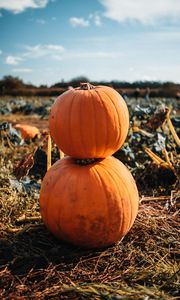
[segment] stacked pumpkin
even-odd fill
[[[42,217],[46,225],[53,234],[61,239],[83,247],[88,247],[92,248],[108,246],[122,239],[130,229],[133,224],[138,211],[138,203],[139,199],[136,184],[129,170],[118,160],[111,155],[121,147],[125,140],[128,132],[129,124],[129,114],[126,104],[121,96],[114,89],[104,86],[93,86],[88,83],[83,83],[79,88],[71,89],[59,96],[53,106],[50,115],[50,132],[53,139],[57,145],[67,156],[55,163],[47,172],[42,183],[40,197],[40,206]]]

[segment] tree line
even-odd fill
[[[62,80],[50,86],[44,85],[37,86],[29,83],[24,83],[22,79],[8,75],[3,77],[0,81],[0,95],[23,96],[56,96],[60,94],[66,90],[71,87],[78,87],[81,82],[89,82],[88,78],[84,76],[75,77],[69,81]],[[117,90],[117,91],[130,97],[137,96],[144,96],[147,94],[152,97],[179,97],[180,89],[180,84],[171,82],[147,81],[139,81],[131,82],[114,80],[112,81],[89,81],[94,85],[105,85],[110,86]]]

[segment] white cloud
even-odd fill
[[[22,12],[28,8],[43,8],[48,4],[48,0],[0,0],[0,9],[3,9],[8,10],[16,14]]]
[[[179,20],[180,10],[180,0],[99,0],[101,4],[105,7],[106,11],[105,12],[105,16],[114,20],[121,22],[128,20],[135,20],[145,24],[153,23],[161,18],[168,17],[176,20],[178,18]]]
[[[178,43],[180,40],[180,31],[175,31],[175,30],[173,31],[162,31],[150,32],[146,34],[146,38],[155,40],[159,42],[161,41],[162,42],[171,42],[176,41]]]
[[[7,63],[5,64],[14,65],[18,65],[22,60],[23,62],[23,58],[16,56],[9,55],[8,57],[7,55],[5,62]]]
[[[135,71],[134,67],[130,67],[128,68],[129,72],[134,72]]]
[[[0,51],[0,55],[3,53],[1,49]]]
[[[91,15],[90,13],[89,18],[95,25],[99,27],[102,26],[101,17],[96,13],[92,14]]]
[[[16,68],[12,70],[13,72],[20,73],[29,73],[33,72],[33,70],[28,68]]]
[[[94,18],[94,22],[96,26],[101,26],[102,25],[100,16],[98,15],[97,14]]]
[[[93,24],[96,24],[94,25],[100,27],[102,25],[101,18],[96,12],[92,14],[89,14],[88,18],[87,19],[83,18],[72,17],[69,19],[69,23],[70,23],[72,27],[87,27]]]
[[[37,58],[41,57],[50,56],[51,58],[55,58],[55,57],[59,59],[62,54],[64,51],[65,50],[63,46],[59,45],[51,44],[43,45],[39,44],[34,46],[29,46],[27,45],[23,47],[27,50],[26,51],[23,55],[24,57],[33,58]]]
[[[50,45],[44,45],[44,48],[46,48],[50,50],[56,51],[60,51],[60,52],[64,51],[64,47],[60,45],[48,44]]]
[[[112,59],[116,59],[121,57],[124,56],[124,53],[120,52],[116,52],[108,51],[110,52],[100,51],[92,51],[90,52],[79,52],[75,53],[75,52],[72,53],[70,52],[66,54],[65,58],[69,60],[70,59],[79,59],[77,58],[84,59],[104,59],[108,58]]]
[[[88,27],[89,25],[89,20],[85,20],[84,18],[71,17],[69,20],[70,24],[74,27],[80,26],[81,27]]]
[[[55,54],[51,56],[52,58],[53,59],[59,61],[63,60],[62,59],[62,55]]]
[[[6,64],[11,65],[17,66],[18,65],[22,62],[32,59],[42,58],[47,57],[48,59],[52,59],[58,61],[62,60],[62,56],[65,50],[63,46],[54,44],[49,44],[45,45],[37,44],[39,45],[32,46],[26,45],[23,47],[25,50],[19,56],[9,55],[6,57],[5,62]],[[24,68],[16,68],[12,71],[17,72],[19,72],[30,73],[30,69]],[[0,49],[0,54],[2,54],[2,52]]]
[[[36,22],[42,25],[43,25],[47,22],[43,19],[37,19]]]

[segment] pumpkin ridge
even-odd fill
[[[85,149],[85,153],[87,152],[86,145],[86,143],[84,141],[84,137],[82,133],[82,125],[80,124],[83,124],[82,119],[83,116],[82,111],[82,106],[83,108],[82,102],[80,106],[79,110],[80,108],[80,112],[79,117],[80,115],[79,122],[79,127],[80,133],[79,133],[81,137],[80,141],[81,141],[83,151],[83,153]],[[81,100],[78,96],[78,101],[81,102]]]
[[[84,198],[87,195],[83,193],[82,192],[82,186],[90,185],[91,181],[91,177],[93,175],[91,175],[92,173],[90,169],[88,169],[88,172],[85,170],[84,169],[82,173],[81,173],[79,177],[77,177],[77,182],[80,181],[84,183],[80,185],[78,183],[77,186],[77,195],[80,200],[81,198],[82,193]],[[87,200],[85,198],[84,204],[85,202],[83,209],[83,211],[82,216],[83,214],[86,218],[88,216],[89,208],[89,202],[87,205]]]
[[[110,101],[112,104],[112,108],[113,106],[115,110],[118,117],[119,128],[119,132],[116,138],[116,143],[114,144],[118,143],[119,144],[121,140],[121,132],[122,132],[121,128],[121,124],[119,115],[116,107],[110,96],[104,91],[102,91],[107,97]]]
[[[58,115],[59,115],[60,106],[58,105],[56,104],[58,103],[60,103],[58,102],[62,100],[57,99],[55,103],[55,105],[57,105],[57,111],[55,112],[55,116]],[[57,117],[55,117],[55,121],[54,128],[53,132],[58,130],[58,121],[59,121]],[[59,135],[57,138],[59,144]],[[52,137],[54,135],[53,133]],[[57,141],[54,142],[57,143]],[[51,133],[51,130],[50,131]]]
[[[91,97],[88,100],[89,103],[90,103],[90,100],[91,99],[93,100],[93,95],[91,92],[91,89],[89,89],[87,90],[83,90],[83,95],[87,96],[87,92],[88,90],[88,97]],[[93,137],[94,141],[96,141],[95,137],[95,133],[94,135],[95,131],[96,133],[95,126],[93,119],[91,125],[93,124],[93,130],[91,130],[91,137],[89,138]],[[91,100],[92,116],[94,116],[95,108],[94,110],[94,105],[93,101],[92,101]],[[85,146],[85,151],[87,154],[89,150],[89,146],[87,142],[85,142],[86,148]],[[92,143],[95,145],[96,147],[96,143]],[[86,159],[88,159],[88,157],[83,158]],[[90,107],[90,104],[87,105],[89,106],[87,107]],[[82,137],[84,138],[83,134]],[[81,117],[82,119],[82,116]],[[82,123],[83,125],[83,122]],[[82,129],[82,126],[81,127]],[[87,136],[87,133],[86,134]],[[94,156],[95,158],[95,155]]]
[[[108,143],[108,133],[107,122],[108,124],[107,119],[108,121],[107,116],[107,110],[105,106],[103,101],[102,101],[101,97],[96,89],[95,88],[96,95],[97,93],[99,100],[100,98],[100,101],[102,104],[104,108],[105,113],[106,112],[104,115],[105,115],[106,122],[105,123],[106,125],[106,129],[105,133],[106,131],[106,136],[104,140],[106,141],[104,145],[104,149],[102,153],[101,154],[102,157],[104,157],[104,154],[106,151]]]
[[[66,165],[65,167],[67,168],[66,174],[70,173],[68,174],[70,175],[66,177],[67,179],[64,185],[63,186],[63,191],[68,190],[71,186],[70,181],[71,183],[70,179],[71,181],[72,175],[70,171],[69,173],[69,167],[74,168],[72,169],[76,169],[77,166],[74,163],[74,159],[70,157],[71,158],[70,165]],[[63,236],[67,236],[67,234],[61,229],[64,227],[60,225],[62,225],[61,222],[61,218],[62,214],[60,209],[58,213],[58,218],[56,219],[56,223],[60,222],[58,223],[60,224],[59,226],[63,235]],[[76,179],[78,183],[79,178],[76,173]],[[78,184],[77,184],[73,186],[77,187],[76,188],[77,191],[77,188]],[[68,237],[65,239],[68,240]],[[76,195],[77,197],[77,192]],[[67,189],[66,187],[67,185]],[[60,196],[61,198],[61,195]]]
[[[124,105],[123,104],[122,108],[124,112],[125,118],[125,124],[127,122],[129,125],[129,113],[128,109],[126,110]],[[126,134],[124,138],[123,144],[124,143],[127,137],[129,129],[129,126],[128,126]],[[125,101],[124,99],[125,104],[127,105]]]
[[[52,121],[52,124],[49,129],[51,137],[54,139],[54,131],[56,131],[56,126],[57,122],[56,117],[56,113],[53,114],[55,115],[52,114],[53,110],[55,110],[56,107],[58,107],[59,99],[58,97],[55,102],[54,103],[54,104],[51,108],[49,119],[49,123],[50,123],[52,118],[54,120],[55,118],[54,124]]]
[[[135,181],[133,177],[134,176],[129,176],[130,180],[130,181],[132,184],[135,195],[136,193],[138,198],[139,198],[139,194],[137,189]],[[130,228],[131,228],[134,222],[134,221],[131,217]],[[139,203],[138,201],[138,205],[139,207]],[[132,208],[131,209],[132,211]],[[132,214],[131,215],[132,217]]]
[[[129,231],[130,225],[132,221],[132,210],[131,206],[130,195],[128,189],[126,189],[127,191],[128,199],[127,199],[129,203],[130,204],[128,208],[130,209],[130,215],[131,217],[129,219],[128,225],[127,227],[129,228],[126,228],[126,232],[125,234]],[[125,187],[127,186],[125,185],[123,179],[122,181],[122,177],[118,175],[114,169],[115,168],[111,169],[113,168],[110,169],[113,170],[116,175],[120,180],[122,185]],[[122,201],[122,210],[124,213],[124,207],[125,207],[123,202],[123,198]],[[124,216],[123,214],[123,218],[124,220]],[[108,174],[108,169],[107,172]],[[119,186],[118,189],[119,191]],[[110,171],[109,172],[110,174]]]
[[[101,166],[110,177],[111,177],[114,184],[116,188],[117,192],[119,196],[119,199],[121,199],[120,204],[121,202],[120,216],[120,220],[121,222],[119,228],[121,228],[120,230],[122,231],[124,220],[124,205],[122,199],[121,193],[120,192],[119,185],[118,185],[116,180],[114,180],[114,177],[110,171],[108,171],[109,166],[109,164],[107,169],[107,166],[103,164],[102,166],[101,164]],[[119,178],[116,173],[114,174]],[[113,169],[114,171],[114,168]]]
[[[58,124],[58,120],[59,122],[58,117],[56,117],[55,123],[55,127],[54,125],[56,131],[58,132],[58,126],[59,128]],[[56,116],[60,115],[59,114],[60,109],[61,111],[61,106],[60,105],[57,107]],[[73,98],[74,99],[76,95],[73,90],[72,91],[74,95],[71,100],[71,102],[72,102],[73,102]],[[68,139],[69,135],[68,134],[66,136],[67,138],[66,139],[68,143]],[[58,145],[59,143],[59,134],[57,140],[58,138]],[[73,103],[71,103],[70,108],[71,109],[72,104]],[[60,145],[61,143],[61,136],[60,138]],[[67,152],[63,150],[65,149],[60,149],[64,151],[62,152]],[[68,123],[68,128],[69,126],[69,121]],[[57,143],[56,140],[55,143]]]
[[[78,95],[79,98],[79,95],[75,93],[75,94],[71,101],[70,111],[69,115],[69,119],[68,126],[67,135],[69,138],[69,144],[70,146],[73,140],[72,136],[73,130],[72,122],[73,110],[73,104],[75,103],[74,99],[75,101],[75,97],[76,99]]]
[[[120,123],[122,123],[120,119],[118,111],[116,106],[114,102],[110,96],[104,91],[103,91],[105,95],[109,98],[112,105],[118,117],[116,118],[118,118],[119,130],[119,137],[118,134],[116,140],[115,144],[118,143],[116,144],[121,144],[122,146],[121,142],[122,134],[122,126],[121,128],[122,124]]]
[[[118,94],[120,96],[121,96],[122,99],[121,100],[123,101],[123,105],[121,107],[124,113],[125,119],[125,124],[128,123],[129,125],[129,113],[127,105],[125,101],[121,95],[115,90],[113,89],[112,93],[115,95]],[[129,127],[128,125],[128,129],[125,136],[123,143],[122,143],[121,138],[122,140],[122,135],[120,140],[122,144],[125,142],[126,139],[128,134]]]
[[[55,186],[57,181],[55,181],[52,186],[54,188],[51,188],[51,192],[49,194],[48,192],[48,197],[46,203],[46,207],[45,214],[46,218],[45,216],[47,227],[49,227],[48,216],[48,212],[47,214],[48,210],[49,204],[52,192],[53,192]],[[60,164],[60,160],[59,162],[58,166]],[[54,178],[53,179],[54,181]]]
[[[114,180],[114,176],[112,176],[112,173],[108,172],[108,167],[103,164],[99,165],[100,169],[101,167],[105,173],[108,174],[108,175],[111,179],[113,183],[113,185],[114,185],[119,196],[119,199],[121,199],[121,201],[119,201],[120,207],[119,211],[120,213],[120,218],[119,231],[122,231],[124,219],[124,213],[123,215],[124,209],[124,207],[121,194],[120,193],[119,185],[118,185],[116,180]],[[105,202],[108,202],[108,196],[106,188],[106,184],[105,183],[100,176],[102,183],[103,182],[104,189],[107,201]],[[111,219],[111,215],[109,219],[110,221]],[[97,175],[101,176],[99,174]],[[107,206],[108,208],[108,203]],[[110,223],[109,226],[110,228]]]
[[[131,219],[130,217],[128,224],[129,222],[127,231],[130,231],[128,230],[132,227],[130,225],[132,224],[133,218],[131,203],[131,198],[128,188],[126,188],[126,185],[121,175],[120,177],[117,172],[116,174],[116,169],[112,168],[112,166],[110,166],[112,172],[113,171],[116,175],[119,179],[120,179],[122,184],[125,188],[127,191],[128,197],[128,201],[130,205],[129,204],[130,209],[130,213]],[[129,177],[131,177],[130,175]],[[110,173],[110,170],[109,171]],[[130,174],[131,176],[131,173]],[[134,187],[134,184],[133,185]]]
[[[94,123],[93,121],[94,125],[94,131],[93,129],[94,133],[94,138],[95,144],[94,142],[95,150],[94,152],[96,153],[97,149],[97,139],[98,141],[97,137],[97,133],[96,135],[97,131],[95,127],[96,127],[95,121]],[[96,114],[95,105],[93,94],[91,93],[92,104],[94,116]]]
[[[48,218],[49,220],[48,213],[47,213],[50,203],[51,196],[54,191],[56,184],[59,179],[59,175],[56,176],[55,177],[54,175],[53,180],[55,180],[55,181],[51,188],[51,193],[50,191],[48,198],[47,197],[46,211],[45,209],[46,221],[47,227],[50,228]],[[61,164],[62,160],[60,160],[56,163],[58,164],[55,163],[51,168],[54,168],[55,164],[57,165],[56,166]],[[66,168],[69,166],[65,166]],[[64,159],[66,159],[65,157]]]
[[[95,175],[96,175],[97,178],[98,176],[100,184],[102,185],[103,189],[102,189],[105,196],[106,202],[106,207],[108,207],[107,202],[107,198],[108,200],[107,194],[106,185],[104,181],[101,177],[97,169],[98,167],[99,166],[95,166],[94,170],[93,170]],[[106,209],[106,214],[108,214],[108,209]],[[109,225],[111,224],[108,224],[108,229],[110,226]],[[105,205],[104,206],[105,208]]]
[[[61,217],[62,213],[61,210],[59,210],[58,217],[56,221],[56,223],[58,223],[62,234],[64,235],[66,240],[68,241],[68,234],[63,231],[63,226],[61,226]],[[64,185],[64,191],[67,184],[67,189],[69,185],[70,186],[69,182],[70,183],[69,177],[70,178],[71,178],[71,174],[70,172],[68,179]],[[77,191],[78,184],[75,184],[74,186],[76,187],[76,193],[75,193],[77,198],[78,198],[77,195],[78,194]],[[78,183],[79,179],[79,178],[76,173],[76,179],[77,183]],[[73,163],[72,162],[71,167],[73,167]]]

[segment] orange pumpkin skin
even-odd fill
[[[80,89],[82,88],[71,89],[59,96],[52,107],[49,121],[50,133],[55,142],[60,149],[69,156],[81,158],[103,158],[111,155],[119,149],[124,142],[128,133],[129,123],[129,114],[127,106],[123,98],[112,88],[105,86],[97,86],[90,89]]]
[[[40,206],[41,214],[45,224],[54,235],[62,240],[67,241],[73,244],[88,248],[96,248],[111,245],[122,239],[131,228],[137,215],[139,198],[137,188],[134,179],[129,171],[120,161],[113,157],[108,157],[95,163],[84,166],[77,165],[72,157],[65,157],[54,164],[47,172],[43,180],[40,193]]]
[[[17,124],[13,126],[15,127],[13,128],[20,130],[22,138],[26,140],[27,139],[31,139],[38,135],[40,134],[38,133],[40,133],[38,128],[34,126],[21,124]]]

